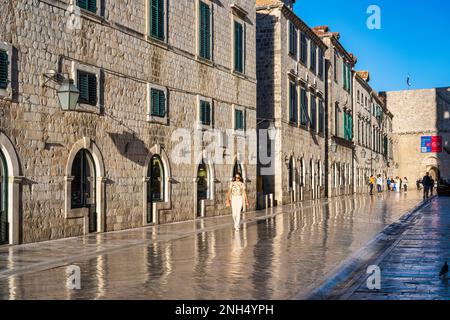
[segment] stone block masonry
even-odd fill
[[[9,167],[17,159],[18,170],[8,170],[8,176],[16,181],[3,190],[16,205],[8,205],[9,243],[26,243],[81,235],[90,231],[90,224],[94,225],[93,231],[109,231],[140,227],[147,224],[146,214],[151,214],[153,223],[167,223],[197,218],[197,184],[198,164],[193,162],[181,165],[172,160],[172,152],[177,143],[171,139],[173,133],[181,127],[196,133],[199,116],[198,97],[212,100],[213,128],[223,131],[232,128],[234,107],[245,109],[246,130],[254,130],[256,122],[255,4],[250,1],[221,1],[221,5],[206,1],[212,7],[212,61],[202,61],[197,55],[197,14],[195,1],[167,1],[167,27],[164,41],[154,40],[147,33],[147,5],[145,0],[102,2],[96,14],[81,10],[81,29],[67,29],[69,1],[12,0],[0,7],[0,15],[5,18],[0,27],[0,42],[12,47],[11,95],[0,92],[1,136],[1,153]],[[208,171],[208,198],[205,216],[226,214],[225,196],[236,160],[241,159],[252,207],[256,206],[256,165],[244,162],[247,149],[239,153],[236,147],[226,151],[232,161],[223,165],[213,163],[211,155],[205,155]],[[46,83],[45,75],[52,69],[72,78],[79,68],[97,75],[98,101],[96,106],[79,106],[78,111],[62,112],[56,92],[59,85],[51,81]],[[84,149],[91,155],[94,169],[87,181],[92,186],[91,205],[97,216],[96,220],[87,210],[73,211],[68,187],[73,188],[71,162],[78,151]],[[146,195],[150,160],[153,155],[159,155],[163,162],[162,189],[162,202],[149,204]],[[149,86],[163,88],[167,93],[167,119],[165,123],[148,121]],[[245,23],[245,70],[243,74],[233,72],[233,18]],[[248,14],[244,17],[238,17],[232,3]]]

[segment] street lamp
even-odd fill
[[[273,122],[272,122],[269,127],[268,130],[268,135],[270,140],[272,141],[276,139],[277,131]]]
[[[78,89],[74,84],[73,80],[71,79],[64,79],[60,87],[57,91],[57,94],[59,99],[60,105],[63,111],[72,111],[76,109],[76,107],[80,93]]]
[[[51,81],[52,82],[59,84],[59,89],[58,87],[57,93],[61,109],[64,111],[72,111],[76,109],[76,107],[80,93],[78,88],[74,85],[74,81],[68,77],[67,78],[62,74],[54,70],[50,70],[49,72],[44,74],[45,82],[43,83],[43,87],[50,87],[46,84]]]

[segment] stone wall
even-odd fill
[[[304,86],[307,90],[308,101],[310,102],[310,92],[321,93],[325,104],[325,82],[312,72],[309,67],[300,62],[300,30],[313,33],[309,28],[299,21],[287,7],[280,7],[269,10],[258,10],[257,15],[257,38],[258,96],[258,117],[262,119],[274,119],[278,129],[273,156],[275,172],[273,176],[265,177],[265,193],[273,192],[278,205],[325,196],[325,181],[318,178],[318,164],[320,163],[322,173],[324,173],[325,159],[325,137],[300,126],[300,87]],[[291,81],[296,83],[298,91],[298,124],[290,124],[289,113],[289,85]],[[298,31],[298,53],[296,58],[289,53],[289,20],[294,23]],[[289,159],[293,160],[294,182],[294,188],[289,189]],[[319,181],[323,181],[319,189],[313,189],[311,175],[314,175],[314,185],[319,186]],[[312,41],[326,49],[320,39],[316,37]],[[308,62],[310,52],[308,47]],[[312,89],[315,82],[317,87]],[[313,168],[309,165],[312,160]],[[304,169],[302,173],[302,161]],[[317,102],[317,111],[319,106]]]
[[[433,171],[433,168],[437,168],[440,172],[442,178],[450,178],[450,155],[445,149],[445,146],[449,152],[450,130],[450,88],[440,88],[438,89],[412,90],[404,91],[386,92],[387,101],[387,105],[394,115],[393,126],[393,132],[395,141],[394,146],[394,152],[395,160],[398,165],[396,169],[396,175],[408,177],[410,181],[414,181],[425,174],[426,171]],[[442,140],[444,149],[442,153],[421,153],[421,136],[442,136]]]
[[[146,11],[145,0],[105,2],[105,7],[98,10],[103,16],[82,12],[80,29],[67,29],[67,1],[14,0],[0,6],[0,14],[7,22],[0,25],[0,41],[10,44],[13,49],[12,98],[0,97],[1,130],[13,143],[20,160],[23,176],[21,198],[20,242],[32,242],[80,235],[87,231],[83,219],[67,219],[65,211],[67,170],[66,166],[73,146],[79,141],[92,141],[91,148],[98,148],[105,171],[100,184],[104,190],[99,189],[105,217],[99,229],[109,231],[140,227],[143,223],[144,175],[151,154],[158,150],[169,159],[171,200],[159,209],[159,223],[165,223],[194,219],[196,215],[195,184],[197,169],[193,153],[188,164],[178,164],[171,161],[172,152],[177,143],[170,138],[177,128],[186,128],[194,134],[196,130],[198,96],[212,98],[215,129],[233,129],[233,105],[245,108],[247,129],[254,129],[256,120],[255,10],[253,2],[222,0],[220,5],[213,3],[213,62],[201,62],[196,56],[196,19],[194,1],[186,0],[169,1],[168,15],[169,25],[167,42],[150,40],[146,34]],[[74,64],[90,68],[100,75],[99,106],[92,112],[61,112],[56,92],[58,85],[52,82],[45,83],[44,74],[54,69],[63,73],[72,73]],[[233,74],[231,14],[231,3],[236,3],[249,13],[246,19],[246,70],[244,75]],[[226,151],[230,161],[225,165],[211,165],[215,178],[213,199],[207,208],[206,216],[229,213],[225,206],[225,195],[238,151],[236,146]],[[148,84],[165,87],[168,92],[168,122],[161,124],[147,121]],[[255,207],[256,164],[244,164],[247,176],[251,207]],[[242,160],[246,157],[245,150],[241,150]]]

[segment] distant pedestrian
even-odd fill
[[[373,195],[373,191],[376,181],[375,177],[373,176],[375,175],[371,175],[369,179],[370,195]]]
[[[382,176],[381,178],[381,174],[379,174],[376,182],[377,184],[377,189],[378,193],[382,193],[383,181]]]
[[[402,182],[400,178],[400,177],[397,176],[396,179],[396,190],[399,194],[401,191],[401,186]]]
[[[390,191],[391,191],[391,179],[389,176],[387,179],[387,190]]]
[[[425,176],[424,176],[422,180],[422,184],[424,189],[424,197],[423,195],[424,200],[428,199],[429,198],[429,194],[431,186],[432,179],[431,178],[429,175],[428,171]]]
[[[416,184],[417,190],[421,190],[421,184],[422,182],[420,178],[416,181]]]
[[[232,214],[234,222],[234,227],[236,231],[239,231],[240,225],[241,212],[243,207],[244,201],[249,208],[249,204],[247,195],[245,185],[242,181],[242,177],[240,173],[235,173],[234,181],[230,184],[227,196],[226,207],[232,207]]]
[[[432,197],[433,195],[435,184],[435,180],[430,176],[431,181],[430,182],[430,193]]]
[[[407,193],[408,189],[408,181],[407,177],[404,177],[403,182],[404,192]]]

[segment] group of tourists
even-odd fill
[[[388,177],[386,181],[387,187],[387,191],[400,192],[403,190],[406,194],[407,193],[409,184],[407,177],[401,178],[397,176],[398,177],[394,178]],[[373,195],[375,184],[377,187],[377,191],[378,193],[382,193],[384,189],[384,179],[383,179],[381,174],[380,174],[376,177],[373,175],[370,176],[369,181],[370,195]]]

